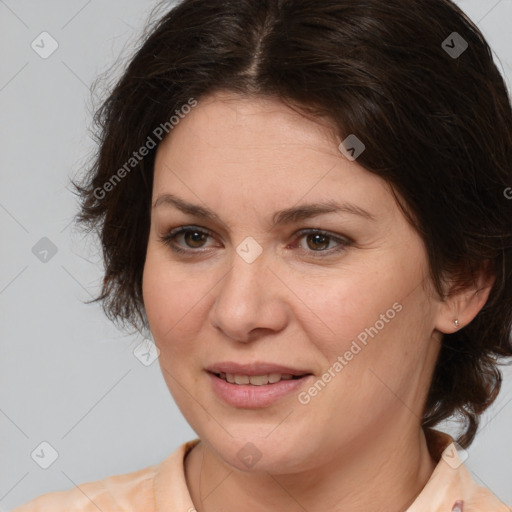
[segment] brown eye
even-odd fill
[[[200,249],[204,247],[207,239],[211,237],[210,233],[202,229],[191,227],[180,227],[180,228],[173,230],[164,236],[160,238],[162,242],[169,246],[174,251],[180,253],[193,253],[195,249]]]
[[[321,234],[309,234],[306,238],[309,248],[313,250],[317,249],[324,250],[329,246],[329,242],[331,237]]]
[[[295,244],[301,251],[309,256],[328,256],[344,250],[351,245],[352,240],[348,238],[334,235],[317,229],[305,229],[298,233]],[[213,236],[209,231],[191,226],[185,226],[173,230],[164,236],[160,237],[161,241],[171,248],[175,252],[190,256],[202,254],[206,252],[199,249],[207,248],[208,238],[213,238]],[[306,239],[306,247],[302,247],[302,239]]]
[[[322,231],[318,229],[305,229],[296,234],[298,242],[295,243],[301,251],[313,256],[328,256],[344,250],[354,242],[346,237],[336,236],[327,232]],[[307,242],[304,246],[302,242],[303,238]]]
[[[201,248],[208,236],[209,235],[205,233],[198,230],[188,230],[183,234],[184,240],[187,245],[192,248]]]

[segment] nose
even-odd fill
[[[209,319],[212,325],[226,336],[236,341],[247,343],[260,337],[274,334],[284,329],[289,320],[290,310],[287,304],[287,296],[290,292],[276,274],[276,270],[269,267],[264,252],[254,261],[249,263],[234,252],[232,266],[211,293],[216,293],[216,297],[209,314]]]

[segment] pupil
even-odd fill
[[[202,241],[204,241],[204,237],[205,235],[196,231],[189,231],[186,235],[186,239],[187,243],[192,242],[190,245],[194,246],[195,243],[199,243],[198,247],[199,246],[200,246]]]
[[[313,243],[323,245],[323,246],[328,245],[328,241],[326,244],[325,240],[328,238],[324,235],[318,234],[313,234],[315,235],[310,235],[314,241]],[[317,246],[313,248],[319,248],[317,244]],[[323,244],[322,241],[322,240],[324,240]]]

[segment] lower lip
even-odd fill
[[[259,408],[266,407],[274,403],[281,398],[296,391],[308,381],[312,375],[305,376],[298,379],[282,380],[276,383],[258,386],[254,385],[240,385],[230,383],[212,373],[207,372],[213,386],[214,390],[219,397],[231,406],[241,408]]]

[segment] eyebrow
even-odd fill
[[[329,213],[345,213],[359,216],[371,221],[377,221],[376,217],[367,211],[351,203],[338,203],[333,200],[321,202],[301,205],[281,210],[275,213],[272,219],[272,228],[278,225],[282,225],[295,223],[299,221]],[[168,205],[173,206],[184,213],[200,218],[204,218],[226,225],[218,215],[208,208],[193,204],[171,194],[163,194],[156,199],[153,205],[153,209],[163,205]]]

